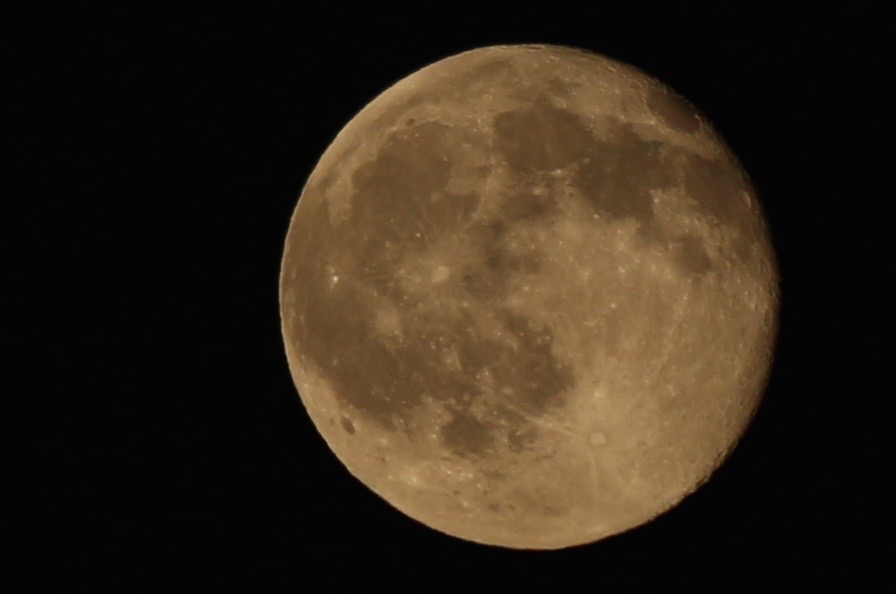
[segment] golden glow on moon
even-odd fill
[[[761,399],[771,359],[778,307],[777,270],[764,218],[747,177],[712,127],[691,105],[639,70],[596,55],[555,46],[501,46],[466,52],[424,68],[387,89],[346,125],[320,160],[304,188],[286,239],[280,290],[282,326],[290,369],[308,413],[327,443],[352,474],[396,508],[435,529],[470,541],[517,548],[558,548],[591,542],[642,524],[670,508],[709,477],[743,433]]]

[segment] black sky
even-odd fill
[[[12,560],[2,578],[120,591],[237,586],[241,591],[318,590],[336,587],[420,591],[490,582],[525,591],[565,591],[559,584],[611,591],[747,591],[783,586],[805,591],[832,586],[868,591],[892,589],[893,544],[882,539],[892,528],[886,479],[893,477],[886,406],[893,389],[881,381],[894,350],[884,333],[892,323],[886,208],[892,195],[883,88],[892,71],[892,44],[879,3],[850,3],[850,8],[782,10],[751,2],[719,2],[711,8],[629,3],[620,8],[548,3],[522,8],[428,4],[425,15],[394,8],[310,2],[269,10],[227,3],[197,3],[181,9],[41,9],[3,19],[6,136],[14,150],[2,168],[9,186],[2,226],[12,323],[5,339],[18,355],[6,374],[13,424],[12,472],[5,489],[18,497],[7,532],[8,546],[36,569]],[[653,523],[594,545],[538,555],[474,545],[435,533],[395,511],[347,474],[312,428],[288,375],[279,329],[277,285],[282,242],[302,184],[335,134],[361,107],[394,82],[427,64],[469,48],[515,42],[561,43],[602,53],[656,75],[700,108],[729,142],[756,184],[774,235],[782,276],[783,302],[779,348],[765,403],[738,449],[705,487]]]

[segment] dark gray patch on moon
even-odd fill
[[[577,116],[564,110],[553,107],[544,98],[540,98],[531,105],[517,110],[501,113],[494,118],[495,146],[503,155],[508,164],[521,171],[550,171],[563,167],[581,156],[591,140],[591,133],[582,126]]]
[[[699,128],[700,122],[695,108],[685,99],[676,93],[662,89],[658,89],[649,95],[647,100],[648,106],[663,122],[671,128],[686,133],[695,133]]]
[[[681,169],[684,173],[684,182],[688,195],[697,201],[701,210],[706,214],[713,217],[721,224],[727,226],[735,226],[744,220],[751,221],[741,195],[749,186],[747,179],[738,166],[728,158],[712,160],[693,153],[683,152],[680,156],[681,162]]]
[[[373,160],[361,165],[353,175],[352,184],[356,190],[351,200],[352,206],[351,220],[347,224],[369,244],[366,249],[379,251],[378,245],[386,241],[399,242],[404,252],[421,249],[437,235],[442,234],[468,219],[478,203],[476,194],[441,196],[452,175],[451,163],[460,159],[460,134],[448,125],[432,122],[424,122],[403,129],[388,139]]]
[[[303,218],[306,235],[296,240],[296,250],[286,265],[302,280],[294,285],[295,301],[302,305],[302,324],[297,319],[287,334],[298,337],[303,355],[330,383],[343,405],[392,431],[413,418],[424,398],[444,403],[456,415],[439,429],[444,443],[462,455],[475,455],[495,440],[494,427],[471,411],[472,402],[488,400],[485,410],[500,410],[503,403],[537,416],[552,406],[561,406],[563,393],[572,385],[572,372],[551,353],[552,333],[546,328],[533,328],[526,320],[507,311],[498,311],[497,320],[504,336],[481,335],[474,311],[490,310],[506,295],[508,282],[514,275],[538,270],[538,256],[514,254],[504,248],[504,239],[512,221],[550,216],[557,209],[550,199],[519,192],[507,220],[471,223],[471,215],[479,200],[475,194],[453,195],[446,191],[464,132],[442,124],[424,121],[394,132],[372,160],[360,166],[353,176],[351,206],[346,221],[331,225],[323,199],[307,196],[310,205]],[[444,282],[456,301],[469,301],[469,308],[447,309],[433,304],[441,312],[437,320],[421,303],[428,295],[413,294],[398,281],[400,264],[409,254],[422,253],[444,237],[462,232],[478,259]],[[376,332],[377,300],[388,299],[403,322],[401,339],[386,341]],[[488,388],[476,379],[486,369],[496,385]],[[324,262],[337,269],[338,282],[333,281],[333,272]],[[447,358],[455,361],[456,368],[446,365]]]
[[[549,193],[536,195],[532,189],[545,178],[543,173],[579,162],[573,183],[600,214],[616,220],[630,219],[639,223],[640,238],[678,250],[673,258],[684,274],[698,275],[711,270],[712,263],[703,246],[703,240],[695,237],[671,238],[655,220],[652,191],[670,188],[681,181],[680,175],[683,170],[685,187],[701,208],[723,224],[733,224],[746,218],[733,211],[740,203],[735,194],[739,186],[729,164],[723,161],[710,161],[667,143],[646,140],[635,132],[630,125],[614,119],[604,119],[604,135],[595,136],[576,115],[539,100],[534,104],[515,111],[505,112],[495,117],[496,147],[510,165],[519,171],[519,181],[502,202],[502,215],[509,221],[544,218],[556,213],[556,204]],[[667,116],[687,107],[676,103],[673,95],[668,95]]]
[[[386,108],[371,122],[371,128],[378,129],[386,122],[393,122],[401,115],[427,102],[421,95],[414,95],[401,101],[397,101]],[[339,167],[317,167],[309,180],[308,192],[325,193],[330,189],[341,172]],[[333,162],[346,162],[362,147],[357,144],[353,144],[345,147],[331,158]]]
[[[656,234],[651,190],[666,188],[674,182],[674,173],[663,160],[666,144],[645,140],[633,131],[630,125],[614,119],[607,119],[605,123],[606,131],[604,135],[592,138],[584,148],[582,157],[585,162],[579,170],[574,182],[584,196],[598,212],[614,219],[633,219],[641,225],[641,233],[647,235]]]
[[[516,180],[510,181],[508,186],[504,188],[500,205],[501,223],[508,225],[521,221],[534,221],[540,219],[546,219],[561,213],[551,186],[558,183],[549,176],[542,173],[529,173],[527,174],[520,174]],[[538,192],[536,188],[542,188]]]
[[[507,432],[507,438],[509,449],[515,453],[519,453],[529,448],[538,442],[539,434],[538,430],[532,427],[515,427]]]
[[[723,158],[711,160],[674,145],[645,139],[634,131],[631,125],[614,118],[604,118],[601,134],[593,134],[576,115],[541,102],[495,117],[496,147],[510,164],[520,171],[523,182],[502,205],[509,219],[525,217],[528,211],[533,218],[549,216],[553,211],[550,197],[534,196],[525,184],[535,184],[539,173],[576,163],[572,183],[598,214],[614,220],[633,220],[639,224],[639,235],[643,240],[681,250],[674,260],[682,265],[681,272],[698,274],[708,271],[712,265],[700,238],[670,237],[656,218],[653,206],[653,191],[683,186],[700,211],[718,224],[731,228],[737,241],[749,237],[752,230],[746,227],[751,220],[739,195],[748,188],[748,183],[740,169],[731,159]],[[735,255],[744,256],[742,241],[735,249]]]
[[[510,216],[504,221],[505,204],[516,202],[512,199],[502,203],[502,220],[474,223],[464,229],[465,241],[481,258],[477,261],[471,263],[460,271],[459,282],[463,293],[483,303],[489,303],[500,299],[507,294],[509,282],[520,273],[535,274],[541,269],[542,259],[539,254],[514,252],[507,249],[505,242],[513,221],[546,215],[550,207],[532,205],[516,210],[517,218]]]
[[[504,58],[496,58],[486,61],[471,69],[460,72],[453,76],[448,77],[442,84],[445,90],[452,92],[456,97],[474,98],[500,87],[504,77],[512,75],[515,70],[512,60]]]
[[[674,257],[679,269],[687,275],[700,275],[705,273],[712,269],[712,262],[707,253],[703,245],[703,241],[694,237],[684,237],[680,239],[673,241],[671,245],[675,248]]]
[[[523,406],[525,410],[541,413],[553,405],[563,405],[556,401],[561,394],[573,385],[573,376],[568,366],[560,364],[553,354],[551,348],[554,339],[552,331],[545,327],[535,327],[527,318],[503,309],[500,315],[504,326],[517,337],[519,347],[496,349],[490,360],[494,362],[492,372],[499,386],[503,386],[512,396],[508,399]]]
[[[491,428],[471,414],[462,412],[456,412],[450,421],[440,428],[440,433],[443,443],[453,452],[462,456],[481,455],[487,451],[494,441],[494,437]]]
[[[562,80],[558,78],[552,78],[546,81],[546,85],[552,98],[563,100],[569,97],[574,89],[581,86],[569,81]]]

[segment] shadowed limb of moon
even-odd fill
[[[437,530],[476,542],[518,548],[558,548],[591,542],[642,524],[671,507],[707,479],[736,443],[760,403],[770,363],[777,321],[777,269],[764,218],[748,178],[712,127],[689,103],[643,72],[600,56],[556,46],[500,46],[466,52],[424,68],[390,87],[350,121],[325,152],[303,190],[286,239],[280,290],[282,327],[289,365],[305,407],[322,436],[351,473],[399,510]]]

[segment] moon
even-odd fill
[[[395,508],[437,531],[478,543],[521,549],[554,549],[590,543],[644,524],[677,504],[707,480],[735,446],[760,404],[774,351],[779,299],[777,266],[765,216],[748,176],[712,125],[690,103],[641,70],[602,56],[561,46],[521,45],[479,48],[434,63],[395,83],[357,114],[326,149],[304,187],[287,233],[280,277],[280,314],[289,368],[305,408],[318,431],[351,474]]]

